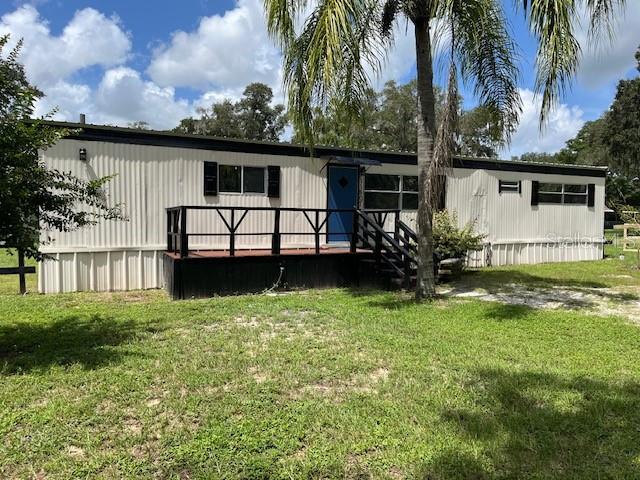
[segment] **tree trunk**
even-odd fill
[[[431,170],[436,132],[435,115],[435,100],[433,84],[433,70],[429,20],[427,16],[414,19],[415,31],[417,74],[418,121],[417,142],[417,159],[419,175],[418,212],[418,266],[416,288],[416,296],[417,300],[433,297],[435,293],[435,277],[433,255],[433,237],[432,233],[433,211],[432,201],[435,197],[432,191],[436,183]]]

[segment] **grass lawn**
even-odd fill
[[[640,478],[640,327],[626,320],[564,311],[550,311],[471,300],[451,299],[416,306],[405,294],[340,290],[313,291],[277,296],[246,296],[174,302],[158,291],[115,294],[15,295],[2,278],[0,292],[0,478],[377,478],[462,479],[507,478]],[[499,269],[471,274],[476,278],[499,282],[499,277],[549,284],[579,282],[619,283],[640,286],[640,278],[631,261],[614,259],[598,262]]]

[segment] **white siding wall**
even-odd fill
[[[108,186],[108,197],[112,204],[122,203],[129,221],[108,221],[70,233],[48,232],[54,241],[43,249],[57,260],[43,262],[39,269],[39,291],[46,292],[89,290],[120,290],[162,287],[162,253],[166,247],[166,207],[183,205],[199,205],[326,208],[326,160],[303,157],[278,156],[124,144],[64,140],[42,154],[44,160],[53,168],[71,172],[83,178],[96,178],[107,175],[115,175]],[[595,178],[465,169],[453,169],[447,183],[447,209],[457,212],[460,225],[474,220],[478,230],[487,234],[487,247],[470,258],[472,265],[500,264],[596,259],[602,257],[604,178]],[[279,165],[281,169],[281,198],[272,200],[264,195],[243,195],[223,193],[207,197],[203,195],[203,161],[215,161],[221,164],[258,166]],[[596,183],[596,204],[594,209],[581,205],[530,205],[531,180],[570,183]],[[215,211],[189,211],[189,232],[227,232]],[[272,215],[254,212],[248,214],[238,232],[258,231],[272,232]],[[302,214],[282,213],[281,231],[312,232]],[[228,248],[228,239],[223,237],[190,237],[190,249]],[[385,164],[366,168],[366,172],[417,175],[417,166]],[[270,234],[262,237],[247,236],[237,238],[237,248],[270,248]],[[522,194],[498,194],[498,179],[522,181]],[[313,236],[282,236],[283,247],[313,245]],[[415,212],[402,212],[402,220],[415,227]],[[87,148],[89,162],[78,161],[78,148]]]
[[[108,197],[112,204],[122,203],[129,221],[102,221],[94,226],[67,233],[45,232],[54,241],[42,250],[54,256],[58,261],[44,261],[39,270],[39,289],[43,292],[54,292],[84,290],[123,290],[137,288],[157,288],[162,286],[162,252],[166,247],[166,208],[181,205],[199,205],[326,208],[326,161],[304,157],[278,156],[110,143],[64,140],[42,154],[44,161],[53,168],[71,172],[83,178],[97,178],[108,175],[116,175],[108,184]],[[203,161],[215,161],[221,164],[257,166],[279,165],[281,169],[281,198],[269,198],[265,195],[244,195],[224,193],[207,197],[203,195]],[[214,211],[190,211],[188,215],[188,232],[224,233],[227,229]],[[253,211],[247,215],[238,232],[271,232],[273,225],[272,215]],[[302,214],[282,212],[281,232],[313,232]],[[207,248],[228,248],[228,237],[190,237],[190,249]],[[236,248],[270,248],[271,237],[267,235],[262,237],[249,236],[237,237]],[[282,238],[283,245],[313,245],[313,236],[288,236]],[[88,162],[78,161],[78,149],[87,148]]]
[[[470,253],[468,261],[471,266],[501,265],[602,259],[603,246],[605,179],[598,177],[572,176],[454,168],[448,173],[446,203],[448,211],[457,213],[459,227],[473,221],[477,231],[486,234],[484,251]],[[557,205],[543,204],[531,206],[531,181],[576,184],[595,183],[595,205],[591,208],[584,205]],[[367,168],[367,172],[403,175],[417,175],[417,166],[384,165]],[[499,180],[522,181],[522,193],[498,193]],[[402,220],[416,228],[416,212],[402,212]]]

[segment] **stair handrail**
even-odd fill
[[[356,213],[365,223],[369,225],[389,244],[395,249],[399,251],[403,255],[409,258],[413,262],[417,264],[417,261],[409,250],[406,249],[390,235],[384,230],[384,228],[374,221],[364,212],[356,208]]]

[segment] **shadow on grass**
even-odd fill
[[[419,468],[419,478],[428,479],[463,478],[527,478],[534,477],[554,479],[576,478],[639,478],[640,432],[640,384],[634,382],[622,383],[608,382],[582,377],[566,378],[550,374],[524,371],[513,373],[498,369],[479,370],[471,384],[476,394],[476,409],[446,410],[442,412],[443,420],[458,430],[460,435],[475,443],[479,441],[492,445],[487,451],[478,454],[484,461],[460,451],[447,451]],[[481,463],[490,464],[495,471],[490,471]]]
[[[111,317],[93,315],[88,317],[78,316],[68,316],[49,323],[24,323],[5,325],[0,325],[0,374],[13,374],[45,369],[54,366],[63,366],[77,364],[88,370],[120,361],[124,355],[131,355],[114,348],[145,332],[156,331],[155,327],[143,326],[131,320],[116,320]]]
[[[506,284],[517,284],[525,286],[544,287],[550,288],[555,287],[601,288],[605,288],[610,285],[599,281],[591,280],[584,280],[577,278],[556,278],[549,276],[534,275],[519,270],[511,269],[486,270],[469,270],[464,272],[462,279],[466,283],[485,288],[499,286]],[[450,282],[454,285],[459,282]]]

